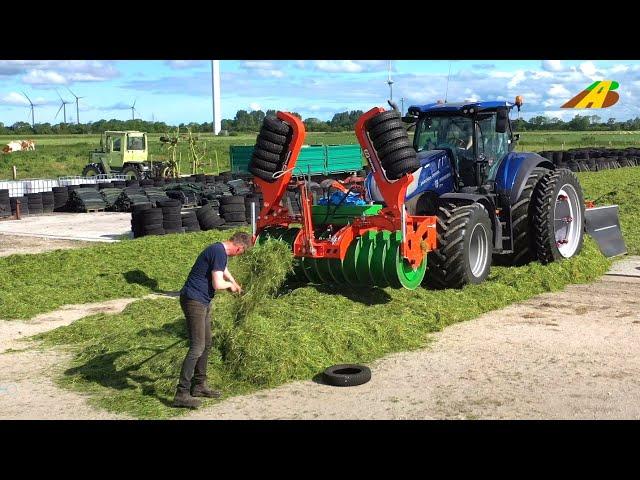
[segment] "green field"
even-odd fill
[[[99,147],[100,135],[48,135],[28,137],[36,141],[36,151],[26,152],[17,152],[7,155],[0,155],[0,179],[8,179],[12,177],[12,165],[16,166],[19,179],[34,178],[52,178],[69,175],[80,175],[84,166],[88,163],[90,151]],[[537,132],[523,132],[517,150],[524,151],[559,150],[580,147],[602,147],[621,148],[640,145],[640,132]],[[234,145],[253,145],[255,141],[255,134],[221,137],[210,134],[199,134],[202,144],[206,144],[207,153],[204,168],[205,173],[229,170],[229,146]],[[306,144],[353,144],[357,142],[354,132],[340,133],[307,133]],[[159,140],[160,134],[149,134],[150,159],[160,161],[167,159],[167,154]],[[181,173],[191,173],[186,144],[181,147],[182,154]],[[17,137],[0,136],[0,144],[4,144]]]

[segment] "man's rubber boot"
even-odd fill
[[[220,398],[222,394],[220,391],[214,390],[209,389],[207,385],[196,385],[192,388],[191,393],[192,397]]]
[[[201,405],[201,401],[197,399],[190,395],[186,392],[177,392],[172,405],[173,407],[184,408],[191,408],[193,409],[197,408]]]

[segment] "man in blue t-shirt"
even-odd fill
[[[190,346],[182,366],[179,382],[173,405],[175,407],[197,408],[201,402],[196,397],[205,397],[216,398],[221,395],[219,391],[210,390],[206,383],[206,371],[211,342],[211,303],[216,291],[228,289],[235,294],[243,292],[227,268],[227,257],[243,254],[252,244],[251,236],[242,232],[237,232],[227,241],[214,243],[208,247],[198,256],[180,293],[180,303],[186,320]]]

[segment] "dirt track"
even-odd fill
[[[486,314],[474,320],[454,325],[437,334],[432,345],[417,351],[394,354],[371,364],[373,379],[363,386],[348,388],[330,387],[309,381],[293,383],[274,389],[234,398],[189,414],[186,418],[231,419],[404,419],[451,418],[640,418],[640,257],[632,257],[616,266],[614,273],[590,285],[573,285],[562,292],[542,295],[520,304]],[[83,395],[61,390],[51,379],[69,360],[64,354],[54,351],[25,350],[0,354],[0,418],[123,418],[92,408]],[[99,304],[67,307],[26,322],[0,321],[0,350],[25,347],[14,339],[51,329],[97,311],[119,312],[131,299],[123,299]]]
[[[58,249],[62,249],[79,248],[92,245],[92,243],[83,241],[73,240],[63,240],[17,235],[10,235],[0,234],[0,257],[16,254],[37,253]]]

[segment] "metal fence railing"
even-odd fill
[[[91,177],[73,176],[60,177],[57,179],[35,179],[13,180],[0,181],[0,190],[9,190],[9,197],[20,197],[30,193],[38,193],[52,191],[53,187],[85,184],[106,183],[114,181],[126,181],[126,175],[114,174],[107,175],[106,174]]]

